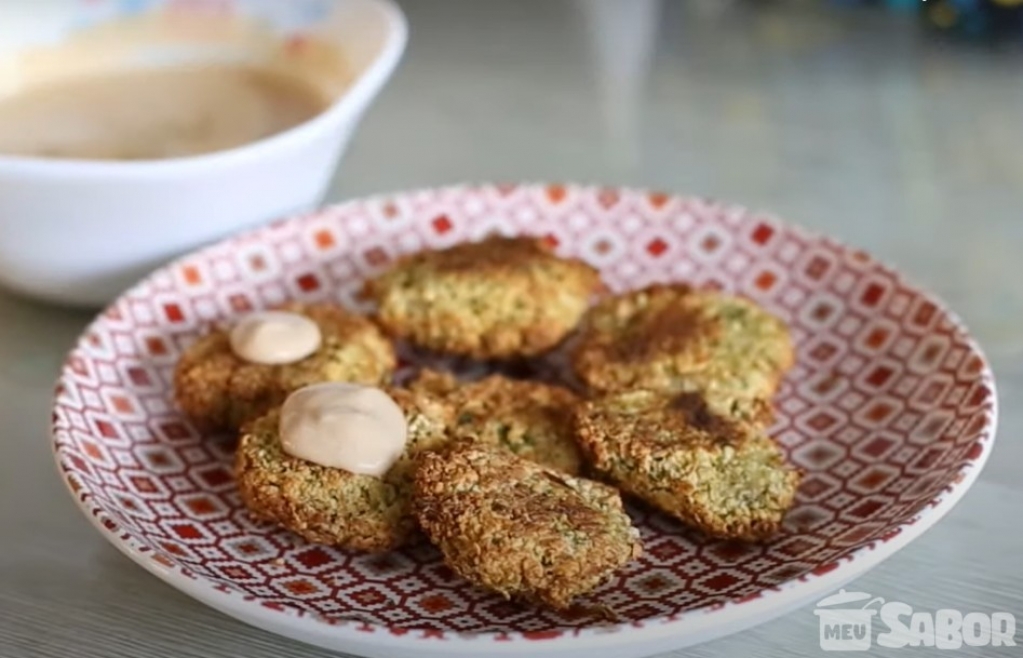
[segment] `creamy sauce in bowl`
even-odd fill
[[[101,160],[153,160],[200,155],[230,149],[278,134],[309,120],[325,110],[332,101],[320,90],[296,76],[253,65],[209,63],[168,68],[125,70],[63,79],[32,87],[0,99],[0,155]]]

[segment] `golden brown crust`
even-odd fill
[[[775,535],[793,501],[801,474],[786,464],[780,448],[756,426],[715,414],[697,393],[669,394],[640,390],[606,396],[580,405],[576,417],[576,432],[587,459],[604,480],[713,537],[755,541]]]
[[[440,548],[449,567],[470,582],[505,596],[534,601],[559,609],[568,609],[574,598],[591,591],[622,566],[642,553],[638,530],[633,528],[616,491],[599,483],[569,476],[524,459],[498,447],[469,442],[455,442],[436,452],[425,453],[419,458],[415,479],[415,510],[425,534]]]
[[[794,349],[785,324],[749,300],[716,292],[696,290],[685,284],[658,284],[603,300],[588,312],[581,325],[578,342],[572,354],[572,366],[578,377],[594,392],[602,393],[641,388],[666,391],[699,391],[716,411],[765,425],[772,419],[770,402],[783,377],[794,362]]]
[[[554,347],[573,329],[589,305],[590,299],[601,287],[599,272],[580,260],[558,258],[540,239],[492,237],[480,242],[460,244],[444,250],[418,252],[398,260],[391,269],[366,284],[364,293],[378,304],[378,320],[392,334],[425,349],[483,359],[505,359],[537,355]]]
[[[581,456],[574,437],[572,422],[573,412],[580,399],[564,387],[533,381],[513,379],[500,375],[492,375],[471,383],[461,383],[451,374],[425,369],[409,387],[418,390],[424,390],[441,396],[453,407],[455,422],[450,431],[455,438],[471,438],[506,448],[520,456],[572,475],[579,475],[582,465]]]
[[[451,409],[441,401],[425,393],[392,388],[386,390],[404,410],[409,427],[408,443],[401,459],[381,478],[326,467],[288,455],[282,450],[278,430],[279,408],[250,423],[241,437],[236,454],[235,471],[241,500],[254,516],[289,529],[311,542],[370,552],[386,551],[407,543],[414,538],[417,528],[412,509],[413,459],[422,451],[436,448],[447,442],[446,428],[451,422]]]
[[[324,381],[346,381],[371,385],[388,383],[397,364],[392,344],[369,319],[332,304],[309,304],[289,303],[278,309],[302,314],[313,320],[320,328],[324,340],[317,352],[295,364],[265,365],[246,362],[234,354],[230,346],[228,329],[214,329],[187,348],[177,364],[174,375],[175,398],[180,409],[203,431],[233,430],[280,404],[289,393],[303,386]]]

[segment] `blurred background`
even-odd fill
[[[368,193],[459,182],[554,180],[646,186],[673,192],[711,196],[767,211],[863,247],[941,295],[975,327],[982,342],[1003,345],[1014,355],[1023,355],[1023,339],[1015,320],[1023,315],[1023,288],[1014,281],[1023,269],[1016,255],[1023,233],[1023,0],[463,0],[397,0],[410,23],[409,45],[396,74],[367,113],[337,173],[328,202]],[[88,315],[72,313],[76,330]]]
[[[336,178],[335,197],[460,181],[547,179],[637,185],[716,197],[775,212],[784,218],[838,236],[904,268],[911,277],[933,288],[977,326],[981,339],[1023,355],[1023,339],[1015,320],[1023,311],[1022,267],[1016,253],[1023,242],[1023,5],[1019,0],[664,0],[405,0],[399,3],[410,19],[410,45],[399,71],[367,116]]]

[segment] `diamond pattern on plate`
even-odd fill
[[[458,187],[356,201],[271,225],[189,256],[138,285],[97,319],[68,357],[56,393],[53,430],[60,468],[75,496],[115,539],[149,555],[163,567],[210,582],[231,596],[245,596],[271,610],[371,632],[450,638],[489,632],[491,639],[539,641],[577,632],[607,633],[755,599],[773,590],[820,577],[892,538],[957,486],[990,445],[994,398],[990,371],[970,339],[937,302],[861,254],[738,207],[651,192],[553,184]],[[471,587],[443,566],[435,549],[419,545],[385,556],[366,556],[307,544],[286,532],[253,520],[242,509],[232,480],[229,445],[201,435],[174,410],[170,377],[176,357],[205,326],[291,298],[351,300],[362,279],[383,269],[398,255],[423,246],[444,246],[493,231],[543,236],[563,255],[583,258],[600,268],[613,289],[625,289],[654,280],[685,280],[749,295],[785,318],[797,339],[798,366],[783,384],[774,436],[807,475],[781,536],[765,545],[741,546],[706,539],[645,507],[629,507],[644,537],[645,554],[601,588],[594,598],[613,607],[625,624],[596,628],[586,616],[551,612],[507,602]]]

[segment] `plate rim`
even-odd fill
[[[522,645],[572,644],[572,649],[596,648],[609,649],[641,639],[652,642],[675,636],[674,648],[689,646],[756,626],[837,588],[867,572],[917,539],[953,509],[978,479],[994,446],[998,430],[999,404],[995,374],[986,353],[960,317],[940,297],[873,254],[841,240],[745,205],[712,197],[638,186],[554,181],[490,182],[482,181],[402,189],[352,197],[234,233],[164,263],[118,295],[91,320],[75,340],[62,363],[51,400],[52,412],[60,406],[59,389],[69,370],[71,361],[93,328],[104,322],[109,310],[157,277],[182,263],[234,243],[259,241],[265,233],[327,214],[341,214],[350,206],[429,194],[448,195],[507,189],[540,191],[557,186],[584,195],[610,191],[623,195],[664,195],[670,202],[679,200],[709,202],[744,216],[762,217],[808,241],[826,241],[846,255],[854,255],[906,285],[945,316],[982,366],[975,377],[990,389],[990,404],[982,431],[986,434],[980,454],[964,463],[956,473],[958,477],[910,519],[898,525],[889,536],[872,541],[836,561],[743,598],[671,615],[659,615],[635,622],[534,632],[507,632],[485,631],[462,633],[376,624],[348,617],[333,621],[325,616],[285,606],[268,607],[262,601],[226,585],[219,586],[203,576],[191,575],[183,565],[158,563],[150,552],[131,546],[129,532],[104,525],[105,513],[87,492],[77,491],[61,461],[60,421],[55,413],[51,414],[51,447],[57,472],[80,511],[105,538],[127,557],[161,580],[206,605],[239,620],[297,640],[332,649],[342,649],[367,642],[381,649],[422,649],[424,642],[439,640],[444,648],[470,649],[485,644],[488,654],[503,655],[520,652]]]

